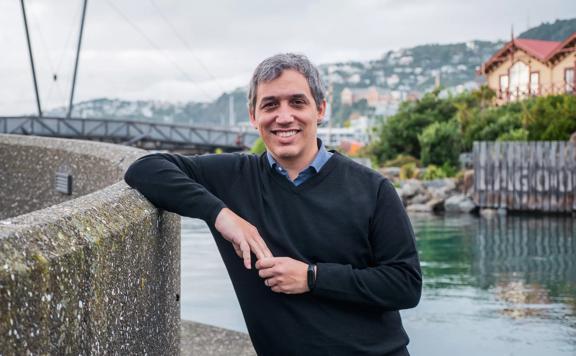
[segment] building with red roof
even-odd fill
[[[576,70],[576,31],[562,42],[537,40],[533,39],[514,39],[506,44],[481,66],[480,73],[486,77],[487,85],[497,92],[497,105],[513,100],[518,100],[530,96],[570,93],[576,94],[576,78],[574,74]]]

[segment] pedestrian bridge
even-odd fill
[[[68,138],[99,141],[128,145],[150,150],[165,150],[185,152],[205,152],[220,149],[227,152],[244,150],[252,146],[258,137],[258,133],[235,128],[224,128],[190,125],[182,125],[142,121],[94,118],[78,118],[19,116],[17,117],[0,117],[0,133]]]

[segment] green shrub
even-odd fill
[[[254,143],[252,147],[251,148],[250,152],[259,155],[266,151],[266,147],[262,139],[259,137]]]
[[[454,167],[458,166],[458,161],[461,144],[461,137],[456,121],[448,122],[435,122],[430,125],[418,136],[421,147],[421,159],[423,164],[428,165],[432,164],[440,166],[446,163]]]
[[[378,157],[380,162],[384,162],[393,159],[400,154],[406,154],[416,157],[420,157],[420,143],[417,136],[429,125],[434,122],[441,122],[450,120],[457,110],[452,101],[439,98],[440,90],[436,90],[426,94],[420,99],[416,101],[406,101],[401,104],[396,114],[388,118],[381,127],[380,134],[380,144],[375,149],[373,153]]]
[[[400,167],[408,163],[413,163],[417,166],[420,166],[420,161],[414,157],[409,155],[404,154],[400,154],[393,159],[388,161],[384,162],[383,166],[386,167]]]
[[[568,140],[571,134],[576,131],[576,96],[570,95],[558,95],[554,96],[540,97],[531,100],[526,103],[526,107],[521,116],[523,125],[529,131],[529,140],[545,141],[548,140]]]
[[[500,141],[527,141],[529,136],[529,132],[525,129],[524,128],[520,128],[518,129],[514,129],[510,131],[500,135],[497,140]]]
[[[460,171],[456,168],[457,167],[452,165],[447,162],[445,162],[442,166],[441,168],[443,171],[446,177],[453,177],[457,176]]]
[[[576,95],[560,95],[531,98],[498,106],[490,106],[495,93],[486,87],[482,87],[476,90],[445,98],[440,98],[438,89],[427,94],[419,100],[403,102],[395,115],[388,117],[380,127],[379,140],[369,147],[369,152],[380,164],[398,165],[394,162],[399,155],[407,155],[417,158],[425,165],[434,164],[441,167],[447,161],[451,168],[456,167],[459,153],[472,151],[473,141],[520,140],[568,140],[571,134],[576,132]]]
[[[448,163],[445,163],[441,166],[437,166],[432,164],[426,167],[422,179],[425,180],[432,180],[458,176],[459,171]]]
[[[403,180],[416,178],[418,175],[418,169],[415,163],[411,162],[413,163],[407,163],[400,167],[400,179]]]
[[[427,166],[423,176],[422,179],[425,180],[432,180],[446,178],[446,173],[439,167],[435,165],[431,165]]]

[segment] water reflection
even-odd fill
[[[574,346],[576,333],[576,220],[571,217],[559,216],[555,217],[497,216],[492,218],[415,216],[412,220],[417,237],[425,279],[425,292],[431,300],[462,297],[475,300],[478,305],[484,305],[483,310],[479,310],[477,317],[486,318],[496,318],[500,315],[513,320],[541,321],[548,320],[568,328],[568,343]],[[469,296],[470,287],[479,291]]]
[[[441,217],[426,215],[411,216],[416,235],[425,281],[422,300],[418,308],[402,311],[404,325],[412,339],[409,349],[412,355],[462,355],[473,356],[496,355],[548,356],[561,355],[576,355],[576,219],[569,217],[545,217],[511,216],[488,219],[466,215]],[[239,308],[226,272],[210,235],[204,224],[184,218],[182,229],[182,317],[242,331],[246,330]]]

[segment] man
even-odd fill
[[[303,55],[282,54],[266,59],[257,67],[251,80],[248,105],[251,124],[258,129],[268,151],[261,155],[230,154],[187,157],[169,154],[148,155],[135,162],[126,173],[126,182],[141,192],[158,207],[186,216],[201,218],[209,225],[234,286],[255,349],[259,355],[407,355],[408,338],[402,326],[398,309],[414,307],[418,303],[421,291],[421,273],[411,225],[393,186],[379,174],[352,161],[336,152],[328,152],[317,137],[317,126],[323,118],[326,108],[324,91],[318,71]]]

